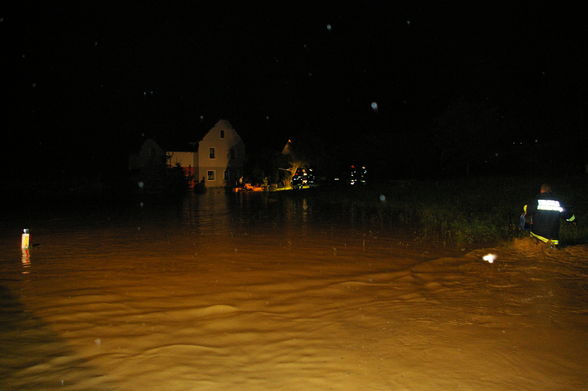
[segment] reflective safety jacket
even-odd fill
[[[526,212],[526,220],[531,223],[531,236],[532,236],[544,242],[550,242],[558,246],[559,242],[560,219],[564,219],[569,222],[575,221],[575,215],[568,209],[551,193],[540,193],[537,198],[525,206]]]

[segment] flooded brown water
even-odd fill
[[[461,252],[425,247],[390,227],[382,227],[354,210],[346,211],[317,202],[311,196],[278,194],[230,194],[210,192],[202,195],[191,195],[176,203],[138,202],[127,207],[16,214],[2,221],[0,272],[2,308],[0,315],[0,389],[15,390],[274,390],[555,390],[588,389],[588,282],[588,247],[574,246],[559,250],[544,249],[525,239],[497,248]],[[20,229],[30,227],[33,246],[28,254],[20,251]],[[489,251],[499,255],[492,265],[481,258]]]

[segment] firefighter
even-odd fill
[[[566,222],[575,223],[576,219],[574,214],[568,209],[555,197],[549,184],[542,184],[540,188],[540,194],[532,201],[523,207],[524,213],[524,220],[530,231],[530,236],[553,247],[557,247],[559,244],[560,219],[564,218]]]

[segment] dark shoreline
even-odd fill
[[[357,213],[366,221],[382,229],[402,227],[410,228],[416,237],[425,240],[436,240],[451,246],[466,246],[475,243],[497,243],[517,237],[522,234],[518,228],[518,219],[523,204],[536,193],[541,182],[549,182],[568,205],[572,206],[579,222],[572,227],[562,224],[562,242],[573,244],[588,243],[588,226],[583,218],[588,212],[588,175],[563,178],[490,177],[462,179],[388,181],[355,188],[338,185],[325,185],[306,190],[258,193],[230,193],[235,197],[266,197],[270,199],[291,198],[306,198],[311,201],[317,210],[334,210],[342,214]],[[151,194],[143,194],[130,187],[128,182],[108,185],[60,188],[55,183],[45,186],[40,184],[21,186],[4,184],[6,202],[0,208],[4,221],[34,219],[44,216],[55,216],[72,213],[97,216],[114,216],[127,213],[140,205],[163,209],[176,207],[188,195],[188,191]]]

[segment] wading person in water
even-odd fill
[[[573,213],[562,204],[552,193],[551,186],[547,184],[542,184],[540,190],[540,194],[532,201],[523,207],[524,213],[524,225],[529,228],[531,237],[554,247],[559,246],[559,241],[560,219],[564,219],[568,222],[575,222],[576,219]]]

